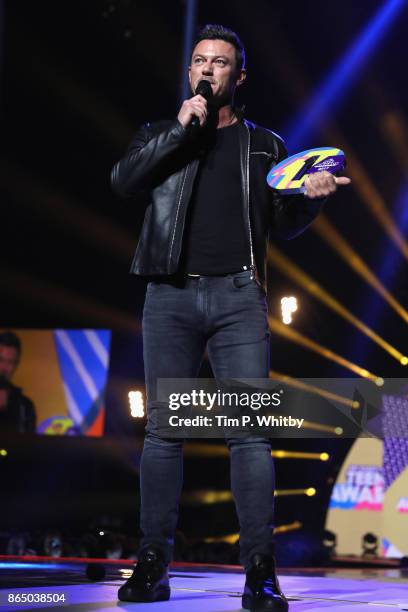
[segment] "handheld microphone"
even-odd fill
[[[195,95],[200,95],[208,101],[212,98],[213,94],[211,85],[208,80],[203,79],[198,82],[195,92]],[[192,128],[196,128],[200,127],[199,117],[193,116],[192,120],[190,121],[190,125]]]

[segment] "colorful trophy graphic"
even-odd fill
[[[346,162],[344,152],[338,148],[328,147],[321,147],[303,151],[289,157],[272,168],[268,174],[266,179],[269,186],[284,195],[302,194],[306,191],[304,183],[307,176],[316,172],[327,171],[334,174],[344,169]]]

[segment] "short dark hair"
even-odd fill
[[[18,353],[21,354],[21,342],[17,335],[13,332],[8,330],[4,330],[6,331],[0,332],[0,345],[11,347],[17,349]]]
[[[197,44],[203,40],[223,40],[231,44],[235,47],[237,68],[239,71],[245,68],[245,50],[241,40],[233,30],[218,24],[206,24],[199,32],[193,46],[193,50]]]

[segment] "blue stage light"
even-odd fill
[[[404,260],[402,254],[388,238],[384,236],[379,259],[381,263],[380,264],[376,273],[381,282],[390,290],[392,290],[394,280],[400,271]],[[385,302],[373,293],[367,293],[365,290],[365,302],[360,314],[365,323],[370,327],[374,328],[378,325],[385,307]],[[392,212],[395,223],[404,236],[408,231],[408,181],[405,181],[398,195],[392,208]],[[367,350],[367,337],[358,335],[358,338],[353,335],[353,345],[351,348],[354,360],[366,358]]]
[[[393,22],[402,8],[407,6],[405,0],[387,0],[374,16],[357,39],[336,64],[327,78],[320,84],[315,92],[288,127],[283,131],[289,152],[295,152],[306,146],[310,146],[311,137],[322,124],[326,116],[337,107],[351,87],[372,55],[378,48],[379,42]]]
[[[72,565],[59,564],[51,563],[41,563],[19,562],[0,562],[0,569],[14,570],[18,569],[27,570],[39,569],[44,570],[56,569],[60,570],[65,567],[67,569],[72,568]]]
[[[180,103],[191,96],[191,91],[188,76],[188,68],[190,65],[191,56],[195,30],[197,26],[197,22],[198,0],[187,0],[185,9],[184,22],[183,49],[183,54],[182,77]]]

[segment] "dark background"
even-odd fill
[[[144,283],[127,275],[131,257],[136,244],[142,215],[135,201],[118,199],[110,192],[109,175],[112,165],[122,155],[135,130],[143,121],[175,116],[178,112],[182,57],[183,2],[138,1],[36,2],[15,1],[5,3],[2,88],[1,244],[5,252],[2,258],[2,324],[15,327],[98,326],[129,330],[140,318]],[[304,2],[275,3],[258,0],[254,2],[199,2],[198,23],[223,22],[238,31],[247,49],[248,80],[239,98],[250,119],[281,133],[303,106],[383,3],[372,0],[361,3],[346,0],[337,6],[318,0],[311,6]],[[345,85],[340,104],[333,104],[328,114],[345,142],[327,142],[327,136],[316,130],[307,146],[335,145],[353,150],[391,212],[406,180],[407,159],[397,155],[383,128],[387,113],[400,113],[405,130],[407,100],[405,40],[408,12],[405,7],[371,51],[365,67],[351,86]],[[404,354],[407,337],[407,324],[357,275],[311,229],[298,239],[278,245],[283,251],[356,315],[369,321],[374,310],[379,310],[371,326]],[[405,372],[394,359],[343,320],[272,268],[269,273],[271,313],[280,316],[280,296],[294,292],[301,304],[295,325],[301,332],[378,375],[403,376]],[[401,304],[408,306],[406,261],[362,202],[355,186],[340,190],[326,206],[326,215],[377,275],[387,251],[394,259],[386,286]],[[320,356],[273,337],[271,365],[274,369],[303,376],[322,376],[345,373]],[[398,135],[407,150],[407,132]]]
[[[114,387],[142,377],[140,324],[145,282],[127,274],[143,217],[137,201],[117,199],[110,191],[109,178],[111,167],[123,153],[136,128],[145,121],[176,116],[180,102],[184,2],[159,0],[9,1],[4,3],[1,78],[1,118],[0,221],[2,250],[0,280],[1,328],[107,327],[113,330],[111,404],[116,409]],[[300,0],[291,2],[207,0],[199,3],[198,23],[219,22],[237,31],[246,46],[248,77],[238,101],[246,105],[246,117],[285,136],[285,131],[384,2],[378,0],[306,3]],[[319,125],[304,148],[328,145],[342,147],[348,156],[359,161],[406,238],[408,221],[404,224],[396,203],[403,192],[402,207],[408,208],[408,93],[406,74],[408,11],[405,5],[383,36],[372,44],[367,61],[352,82],[346,84],[326,112],[339,137],[334,143]],[[406,322],[311,229],[294,241],[278,243],[278,248],[381,336],[405,354],[408,336]],[[271,314],[280,318],[280,297],[295,294],[301,304],[294,323],[296,330],[381,377],[404,377],[405,369],[391,356],[277,270],[269,268],[269,298]],[[357,179],[351,187],[340,189],[326,205],[325,214],[401,305],[408,307],[407,261],[361,199]],[[350,371],[273,333],[271,343],[271,368],[295,376],[351,376]],[[299,479],[312,486],[317,465],[306,461],[299,476],[299,462],[295,462]],[[110,416],[111,434],[133,434],[132,424]],[[290,502],[278,501],[279,522],[289,522]],[[193,476],[206,469],[201,459],[198,467],[187,467]],[[335,473],[344,452],[339,449],[331,469]],[[62,462],[67,474],[72,468],[67,451]],[[290,478],[292,467],[278,472],[278,479]],[[327,473],[316,479],[327,484]],[[315,503],[327,498],[327,489]],[[117,481],[117,474],[103,485]],[[315,450],[324,449],[314,441]]]

